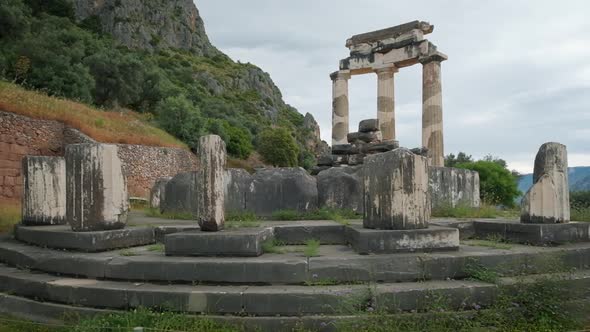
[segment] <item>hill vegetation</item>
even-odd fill
[[[245,159],[255,150],[259,150],[257,137],[266,129],[276,127],[286,130],[298,145],[297,163],[304,166],[315,151],[311,151],[309,142],[318,139],[310,128],[306,128],[303,116],[283,101],[280,92],[268,75],[254,65],[237,63],[208,44],[200,18],[182,12],[196,9],[191,2],[179,4],[171,13],[166,12],[170,3],[153,3],[149,5],[136,1],[110,1],[100,14],[79,17],[75,14],[82,10],[83,1],[53,0],[48,1],[28,0],[7,0],[0,3],[0,77],[28,88],[43,91],[51,96],[63,97],[102,108],[115,110],[130,109],[142,114],[142,118],[160,126],[191,148],[195,148],[198,136],[208,133],[218,134],[227,142],[229,155]],[[200,52],[196,44],[186,48],[168,43],[169,35],[153,35],[147,48],[144,43],[133,43],[138,34],[119,37],[132,40],[128,45],[114,38],[108,31],[107,27],[118,24],[141,29],[141,25],[134,21],[138,16],[145,17],[150,13],[131,15],[134,10],[146,10],[163,15],[162,20],[186,30],[186,25],[197,25],[192,40],[198,39],[207,50]],[[103,115],[104,127],[113,127],[113,132],[117,132],[116,122],[126,122],[118,119],[116,115]],[[107,22],[106,18],[110,19],[120,12],[126,15]],[[11,111],[11,105],[0,105],[3,109]],[[87,133],[92,126],[83,121]],[[194,21],[185,22],[182,17],[191,17]],[[132,5],[141,7],[127,8]]]

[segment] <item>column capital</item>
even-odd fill
[[[393,75],[393,74],[398,72],[399,70],[397,67],[393,66],[389,66],[387,67],[375,68],[374,71],[377,75],[382,75],[389,74]]]
[[[434,53],[420,57],[419,62],[424,65],[429,63],[432,62],[440,62],[448,60],[448,56],[440,52],[434,52]]]
[[[342,71],[337,71],[330,74],[330,78],[334,81],[339,80],[347,80],[351,78],[351,76],[350,71],[346,70],[340,70]]]

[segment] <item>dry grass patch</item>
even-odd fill
[[[79,103],[65,99],[48,96],[40,92],[30,91],[14,84],[0,81],[0,110],[38,119],[58,121],[78,130],[98,141],[105,143],[134,144],[142,145],[186,148],[186,145],[166,132],[147,124],[147,119],[137,113],[128,110],[118,111],[104,111]]]
[[[21,218],[21,208],[20,203],[12,201],[0,201],[0,233],[6,233],[12,231],[14,225],[20,222]]]

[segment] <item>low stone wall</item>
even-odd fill
[[[65,146],[69,144],[86,143],[92,143],[94,140],[75,129],[67,127],[63,123],[56,121],[35,119],[7,112],[0,111],[0,200],[6,201],[20,200],[23,194],[22,163],[22,158],[27,155],[40,156],[64,156]],[[197,157],[188,150],[176,148],[166,148],[136,145],[125,145],[119,144],[119,156],[122,160],[124,172],[128,179],[129,192],[131,196],[149,198],[150,189],[158,178],[175,175],[182,172],[197,170]]]

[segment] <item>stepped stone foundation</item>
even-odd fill
[[[127,216],[129,209],[128,196],[125,177],[122,171],[121,162],[117,154],[118,146],[103,144],[74,144],[66,147],[66,219],[73,231],[94,231],[118,229],[124,228],[127,221]]]
[[[198,171],[197,194],[198,201],[197,208],[197,214],[199,225],[202,231],[218,231],[224,229],[225,213],[225,209],[224,202],[225,198],[224,189],[224,182],[226,159],[226,147],[224,141],[218,135],[208,135],[200,138],[199,143],[199,152],[201,169]]]
[[[558,143],[546,143],[541,146],[536,156],[533,177],[533,185],[530,190],[526,193],[521,203],[521,222],[526,223],[544,223],[548,224],[559,223],[566,223],[570,221],[570,208],[569,195],[568,172],[567,151],[566,146]]]
[[[348,81],[352,76],[373,73],[377,74],[377,115],[379,122],[379,128],[383,141],[396,140],[395,115],[394,75],[401,68],[420,63],[423,67],[422,146],[427,148],[429,152],[428,158],[431,166],[444,167],[441,66],[442,61],[447,60],[447,56],[437,50],[436,46],[423,37],[434,30],[434,26],[426,22],[414,21],[386,29],[356,35],[347,40],[346,46],[350,51],[350,56],[340,61],[339,70],[330,75],[333,83],[332,140],[332,146],[344,144],[349,130],[348,125],[349,114],[348,91]]]
[[[165,200],[165,192],[166,184],[173,178],[171,177],[158,178],[155,183],[150,192],[150,207],[158,209],[160,208],[161,202]]]
[[[58,157],[49,157],[27,156],[22,160],[24,191],[22,209],[22,225],[51,225],[64,224],[66,216],[66,164],[64,158]]]

